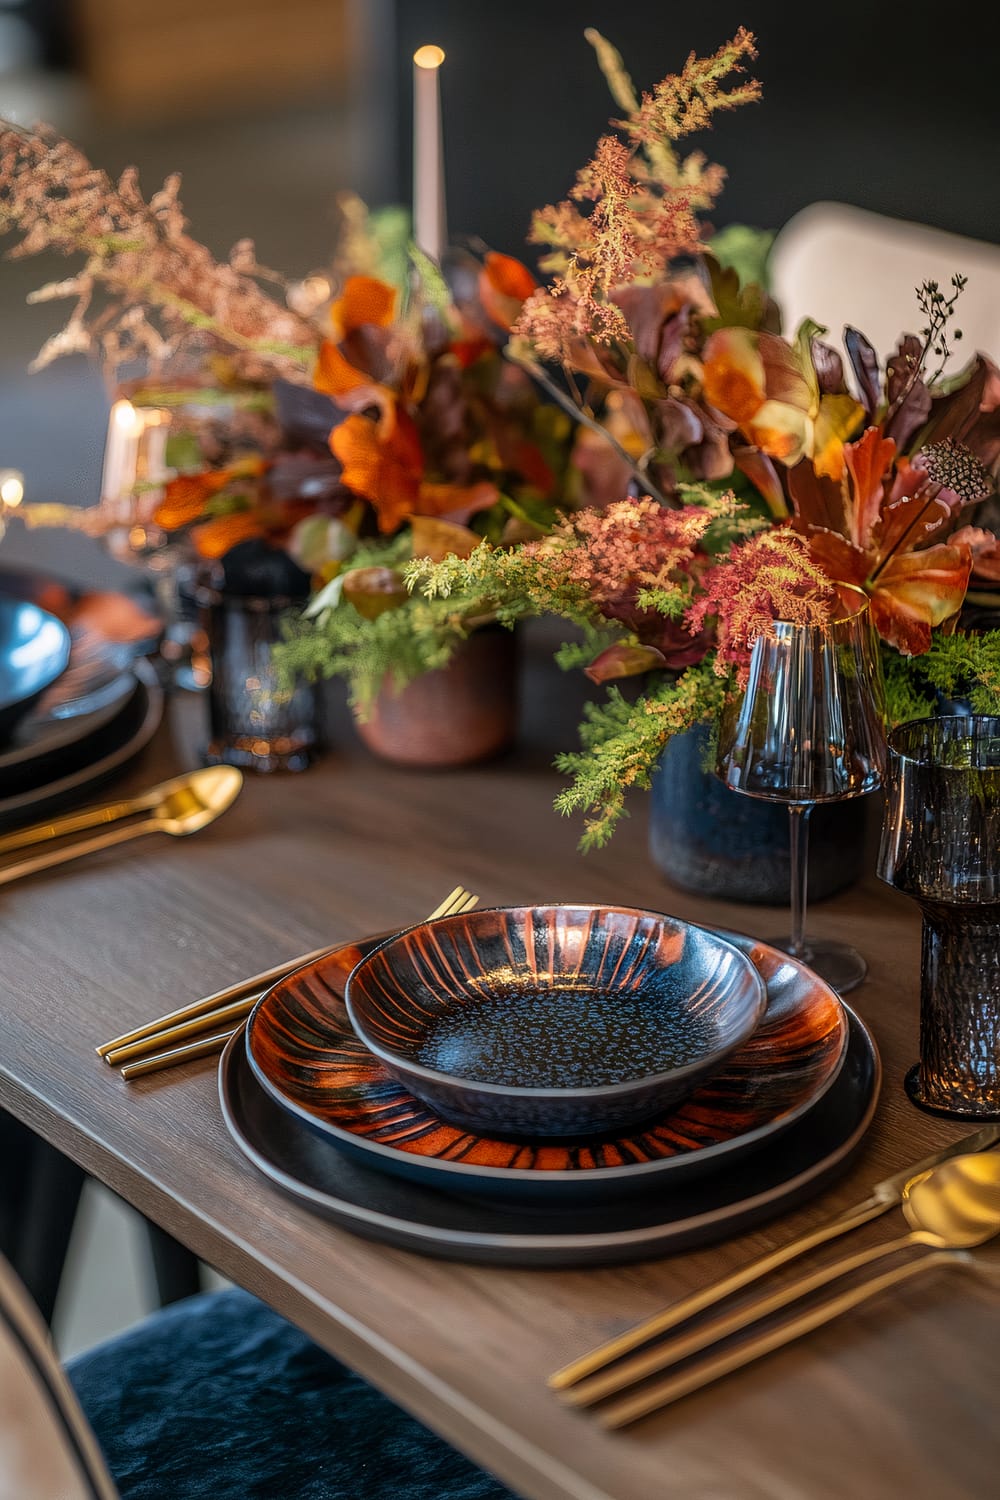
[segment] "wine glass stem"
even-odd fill
[[[791,916],[790,954],[797,958],[808,959],[809,953],[805,940],[805,920],[807,896],[809,815],[811,811],[811,805],[791,804],[789,808],[790,836]]]

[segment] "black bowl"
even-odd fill
[[[63,622],[33,603],[0,594],[0,744],[10,738],[16,726],[66,668],[70,653],[70,634]]]
[[[766,1006],[765,987],[753,963],[733,945],[707,930],[661,914],[618,907],[558,905],[488,909],[417,925],[385,942],[354,967],[344,997],[356,1034],[394,1077],[447,1120],[469,1129],[531,1139],[606,1133],[660,1113],[692,1091],[751,1035]]]

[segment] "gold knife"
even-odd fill
[[[907,1167],[878,1183],[864,1200],[816,1229],[749,1263],[698,1292],[694,1293],[555,1372],[549,1378],[549,1386],[563,1392],[653,1337],[668,1331],[730,1295],[814,1248],[878,1217],[902,1202],[906,1185],[916,1176],[959,1154],[973,1153],[988,1149],[1000,1142],[1000,1122],[985,1126],[970,1136],[946,1146],[916,1164]]]

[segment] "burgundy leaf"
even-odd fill
[[[874,347],[864,335],[850,325],[844,330],[844,342],[859,388],[859,397],[866,410],[867,415],[871,420],[880,402],[880,384],[878,360]]]
[[[844,378],[843,363],[839,354],[833,347],[815,337],[811,342],[811,353],[820,388],[821,394],[846,394],[847,390]]]
[[[900,398],[907,385],[919,369],[924,344],[914,335],[906,334],[901,337],[894,353],[887,362],[886,370],[887,378],[887,399],[891,409]]]
[[[926,443],[936,443],[952,438],[965,444],[988,469],[993,470],[1000,456],[1000,370],[988,357],[979,354],[968,368],[968,380],[947,395],[934,400]]]
[[[655,286],[623,286],[615,289],[612,299],[625,315],[633,335],[637,353],[649,366],[655,364],[659,350],[661,331],[665,318],[679,310],[676,290],[668,283]]]
[[[666,664],[666,657],[654,646],[619,643],[603,650],[585,669],[585,675],[597,684],[624,677],[639,675],[655,668],[663,668]]]
[[[670,452],[676,452],[699,443],[705,434],[703,417],[690,405],[674,398],[669,397],[651,403],[658,445]]]
[[[932,403],[931,393],[923,381],[918,378],[900,406],[887,420],[884,425],[886,436],[895,440],[898,451],[905,451],[915,436],[925,425],[930,415]]]
[[[703,434],[699,442],[683,450],[681,457],[692,477],[697,480],[712,481],[727,479],[732,473],[734,465],[729,443],[729,430],[714,419],[714,415],[702,408],[699,413]]]
[[[323,453],[329,454],[328,440],[331,429],[343,418],[344,413],[329,396],[315,389],[279,379],[274,382],[272,388],[277,418],[281,426],[285,444],[289,447],[310,446]]]
[[[308,450],[278,454],[268,472],[267,483],[272,496],[279,501],[299,500],[327,507],[328,502],[351,500],[341,483],[341,465],[330,453],[328,447],[323,457]]]
[[[679,311],[666,319],[662,326],[656,361],[657,370],[663,380],[668,383],[676,362],[683,350],[690,323],[691,309],[686,306]]]
[[[919,368],[923,345],[914,335],[903,335],[896,351],[887,363],[887,393],[889,412],[884,428],[885,435],[895,440],[898,451],[905,451],[911,440],[926,423],[931,411],[932,401],[930,392],[920,375],[915,373]]]
[[[816,526],[839,534],[847,531],[847,516],[844,496],[841,484],[824,476],[817,475],[809,460],[802,460],[788,472],[787,482],[794,509],[793,526],[802,533]]]
[[[732,456],[736,466],[751,482],[762,496],[774,516],[781,517],[788,514],[788,507],[778,471],[772,460],[758,449],[745,445],[732,449]],[[829,484],[833,481],[822,481]]]

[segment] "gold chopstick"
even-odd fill
[[[158,1037],[161,1032],[190,1021],[205,1017],[252,992],[257,994],[285,977],[299,967],[324,957],[338,944],[324,946],[248,978],[133,1029],[100,1045],[95,1049],[98,1055],[110,1062],[109,1054],[144,1039]]]
[[[122,1078],[127,1081],[209,1055],[222,1049],[240,1028],[236,1027],[222,1032],[216,1033],[185,1045],[151,1055],[127,1064],[120,1069]]]
[[[124,1063],[135,1066],[132,1060],[167,1042],[181,1041],[206,1029],[236,1019],[244,1019],[264,991],[302,966],[319,960],[345,946],[340,943],[317,949],[257,974],[133,1029],[98,1046],[95,1051],[112,1067]],[[454,888],[425,920],[432,920],[453,911],[458,912],[471,910],[480,899],[460,885]],[[175,1054],[157,1052],[157,1056],[171,1057]],[[389,932],[375,935],[376,939],[389,936]],[[137,1072],[127,1074],[122,1068],[123,1076],[139,1076]]]
[[[259,997],[259,991],[206,1014],[167,1028],[153,1035],[123,1046],[115,1048],[105,1054],[105,1061],[113,1067],[128,1063],[155,1050],[160,1050],[186,1041],[209,1029],[213,1029],[246,1019]]]

